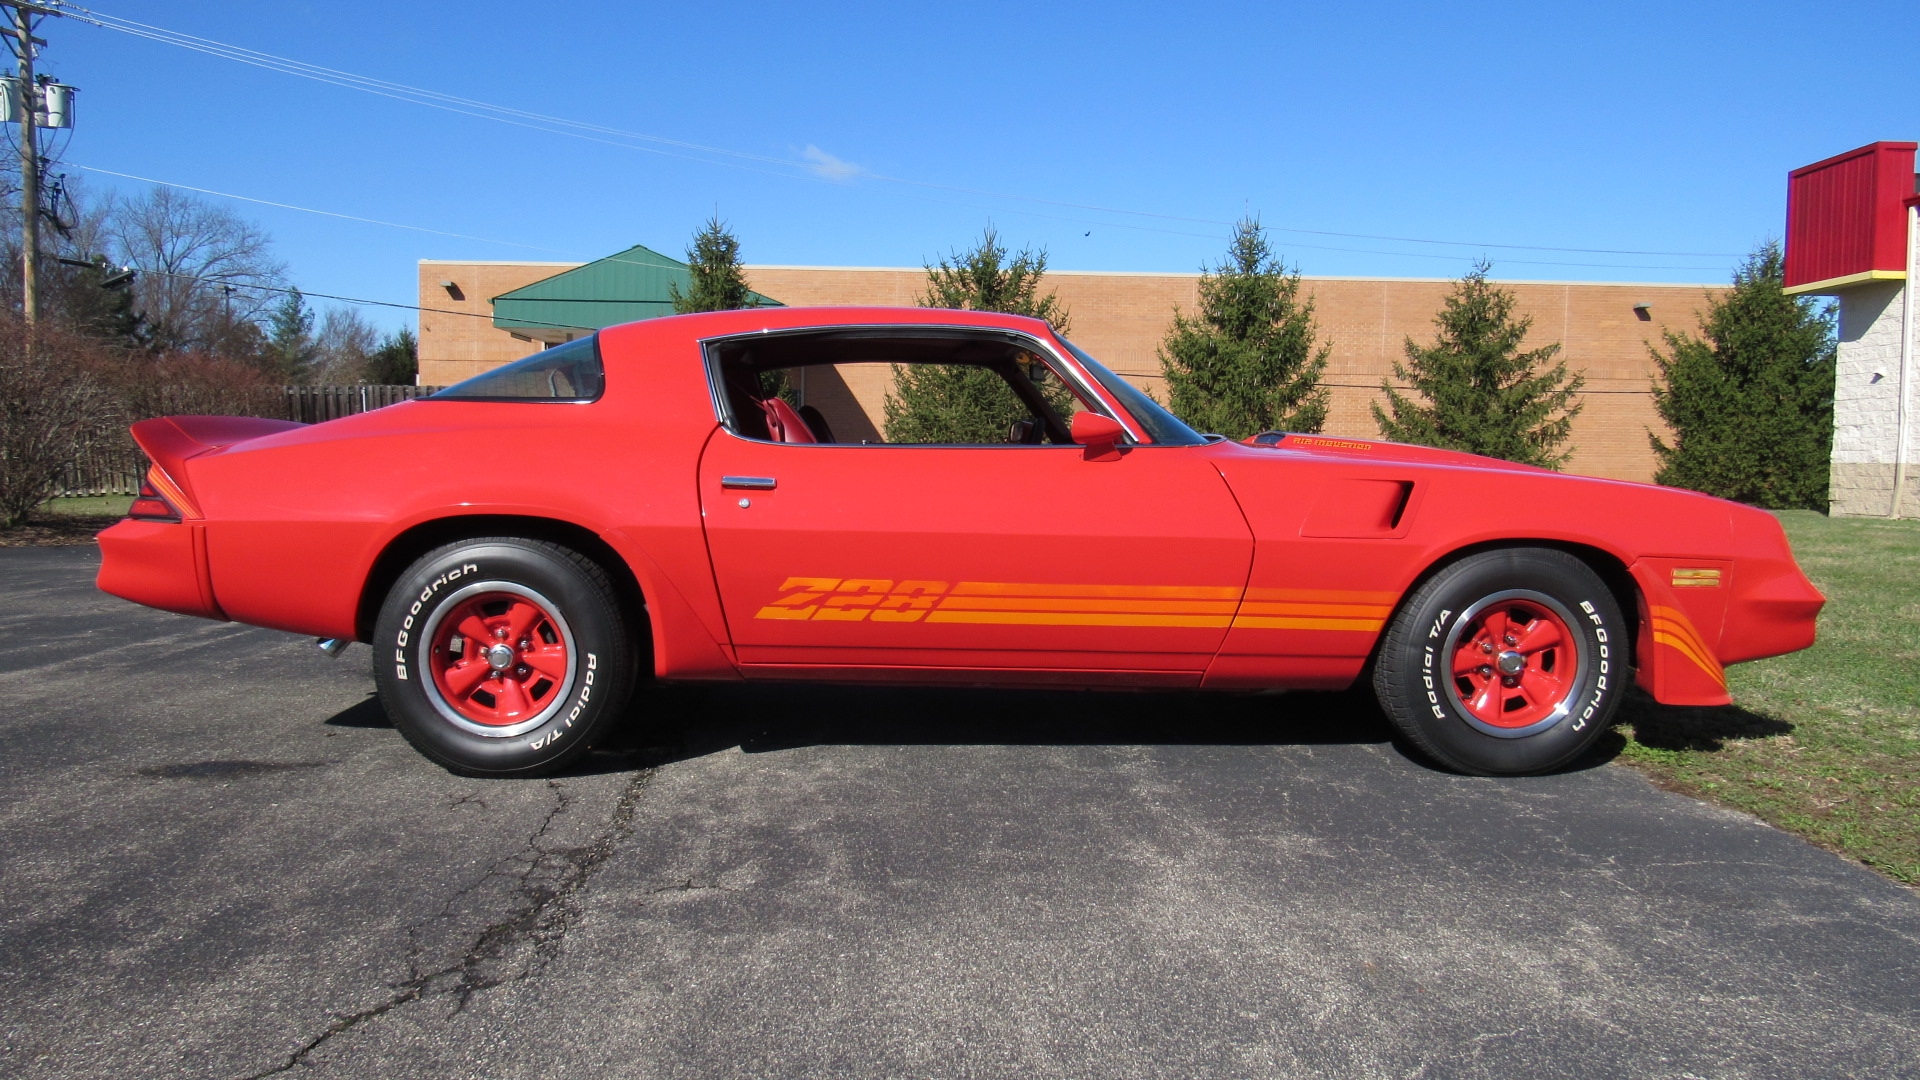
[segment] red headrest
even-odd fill
[[[759,402],[766,416],[770,439],[777,442],[814,444],[818,441],[795,410],[783,399],[772,397]]]

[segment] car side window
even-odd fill
[[[492,401],[558,402],[583,402],[598,399],[604,386],[604,371],[598,348],[596,334],[552,347],[523,359],[463,381],[431,395],[434,399],[458,399]]]
[[[1068,425],[1074,413],[1088,407],[1079,393],[1031,343],[1011,335],[944,332],[887,335],[854,330],[713,343],[709,347],[710,371],[730,429],[743,437],[774,442],[882,446],[950,446],[1005,447],[1073,445]]]

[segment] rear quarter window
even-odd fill
[[[552,347],[528,357],[461,382],[431,395],[432,399],[539,402],[584,402],[596,400],[604,390],[604,371],[595,335]]]

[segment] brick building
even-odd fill
[[[675,272],[678,262],[639,246],[595,264],[423,260],[419,266],[421,383],[444,384],[493,368],[590,327],[665,313],[658,294],[644,294],[640,276]],[[1571,472],[1650,481],[1655,467],[1647,432],[1664,432],[1648,391],[1653,370],[1648,351],[1663,329],[1698,332],[1697,314],[1722,286],[1509,281],[1522,314],[1534,317],[1529,346],[1558,342],[1571,370],[1586,373],[1585,410],[1574,422]],[[1444,279],[1308,277],[1303,290],[1314,298],[1321,340],[1333,344],[1327,377],[1333,397],[1327,434],[1377,438],[1368,404],[1377,400],[1407,337],[1431,341],[1432,321],[1452,283]],[[1155,352],[1176,309],[1195,309],[1199,274],[1051,271],[1045,283],[1069,309],[1073,341],[1164,401],[1164,385]],[[751,288],[786,306],[848,305],[912,306],[925,285],[923,268],[748,266]],[[851,387],[869,417],[878,417],[885,386]],[[562,278],[578,274],[584,296],[568,296]]]
[[[1834,515],[1899,517],[1920,515],[1920,492],[1909,469],[1914,447],[1914,414],[1920,403],[1914,384],[1920,334],[1910,282],[1920,268],[1920,200],[1915,169],[1916,143],[1882,141],[1795,170],[1789,174],[1785,283],[1790,294],[1834,296],[1838,300],[1839,320],[1830,496]]]

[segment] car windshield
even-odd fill
[[[1060,343],[1070,351],[1088,372],[1136,419],[1156,445],[1179,446],[1205,445],[1207,440],[1146,394],[1107,368],[1080,348],[1063,338],[1059,338]]]
[[[551,347],[523,359],[463,381],[431,395],[434,399],[458,399],[492,401],[560,402],[583,402],[598,399],[603,387],[603,369],[597,346],[597,334]]]

